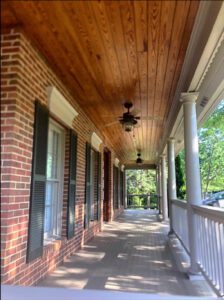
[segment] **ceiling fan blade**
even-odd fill
[[[134,128],[138,128],[142,126],[138,123],[135,125],[134,124]]]
[[[145,116],[141,117],[141,120],[148,120],[161,122],[162,120],[162,118],[154,116]]]
[[[142,110],[136,108],[130,111],[130,113],[134,116],[138,115],[141,111]]]
[[[111,115],[101,115],[102,118],[109,118],[113,119],[117,118],[117,116]]]
[[[104,127],[108,127],[112,126],[116,124],[117,124],[121,123],[118,121],[115,121],[111,122],[103,126]]]

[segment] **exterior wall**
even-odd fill
[[[2,283],[7,284],[32,285],[52,270],[67,257],[80,248],[82,244],[94,236],[101,228],[101,222],[94,222],[89,229],[84,230],[83,226],[84,222],[85,173],[85,149],[86,141],[90,142],[90,135],[94,131],[101,137],[106,147],[110,150],[112,155],[111,174],[115,154],[108,141],[104,138],[75,101],[69,92],[53,72],[39,52],[33,47],[23,34],[15,30],[10,30],[1,36],[1,113],[1,151],[2,155],[1,174],[2,189],[1,204],[2,260]],[[27,264],[26,258],[28,231],[30,192],[31,169],[32,163],[33,129],[34,117],[34,102],[36,98],[43,103],[47,103],[46,87],[50,85],[55,86],[74,107],[79,114],[72,126],[78,136],[77,161],[77,180],[75,226],[75,237],[68,241],[65,234],[66,230],[66,224],[68,169],[68,143],[66,143],[65,159],[64,193],[63,204],[62,238],[45,246],[43,256]],[[114,218],[121,211],[113,213],[112,194],[113,189],[111,187],[110,210],[110,219]],[[101,220],[103,217],[103,204],[101,200]],[[102,154],[102,170],[103,168],[103,152]],[[113,184],[111,175],[110,181]]]

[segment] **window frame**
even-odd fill
[[[100,198],[99,200],[101,193],[100,194],[101,184],[101,152],[96,150],[91,144],[87,143],[89,146],[90,151],[89,156],[89,165],[88,169],[86,164],[86,173],[87,171],[89,175],[89,182],[86,178],[86,196],[89,189],[89,195],[86,199],[85,205],[86,215],[85,219],[84,226],[85,228],[94,223],[94,222],[99,220],[100,212]]]
[[[62,230],[63,207],[64,182],[64,178],[65,156],[65,128],[53,119],[49,118],[48,138],[49,138],[49,134],[52,129],[57,132],[59,133],[59,151],[57,161],[58,174],[59,174],[57,179],[52,179],[47,177],[47,173],[46,176],[46,192],[47,190],[47,186],[48,182],[58,182],[57,202],[55,211],[53,217],[52,216],[53,224],[51,230],[51,232],[45,232],[44,230],[44,244],[46,244],[50,241],[61,238]],[[48,150],[49,144],[48,142],[47,149],[47,161],[48,159]],[[45,210],[44,212],[44,224],[45,222]],[[45,209],[46,207],[46,201],[45,203]]]

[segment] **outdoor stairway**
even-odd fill
[[[80,250],[52,273],[40,282],[38,286],[59,287],[63,287],[80,289],[113,290],[127,292],[133,292],[150,293],[164,295],[212,296],[214,295],[205,282],[197,281],[189,281],[184,273],[182,273],[178,270],[169,247],[167,235],[168,229],[168,225],[158,221],[157,215],[153,212],[148,210],[126,210],[118,219],[104,226],[103,231],[99,234]]]

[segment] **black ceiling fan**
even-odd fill
[[[134,105],[130,102],[126,102],[125,104],[124,102],[124,106],[127,110],[127,112],[123,113],[123,114],[119,119],[120,124],[123,126],[124,130],[128,132],[132,131],[133,127],[134,127],[138,124],[138,120],[140,120],[140,116],[136,116],[137,113],[133,111],[130,112],[130,110],[133,106]]]
[[[126,102],[125,101],[124,106],[127,110],[122,116],[118,117],[118,120],[107,124],[104,126],[107,127],[120,123],[126,132],[130,132],[135,128],[140,126],[138,122],[140,120],[160,120],[159,118],[147,116],[142,117],[138,116],[137,116],[140,112],[140,110],[136,109],[131,110],[132,106],[133,108],[133,103],[131,102]]]

